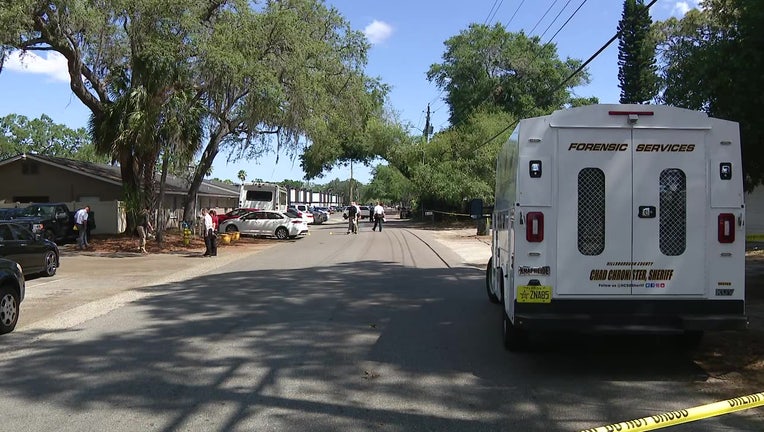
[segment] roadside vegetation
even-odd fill
[[[294,0],[256,5],[246,1],[166,0],[75,2],[65,6],[53,1],[20,0],[0,10],[0,61],[12,52],[58,51],[68,59],[72,91],[91,112],[89,130],[68,130],[45,117],[31,120],[13,114],[1,120],[0,155],[25,151],[120,164],[130,211],[151,203],[166,174],[193,172],[186,202],[186,220],[192,219],[190,210],[202,179],[209,175],[216,158],[256,160],[268,150],[299,161],[307,177],[283,180],[363,202],[380,201],[410,207],[462,212],[467,199],[479,198],[492,202],[496,153],[519,119],[548,114],[557,109],[599,102],[575,91],[590,80],[582,59],[560,58],[554,41],[493,25],[473,24],[445,41],[441,60],[427,70],[427,78],[441,89],[442,99],[435,104],[450,113],[447,124],[416,126],[402,121],[387,97],[389,86],[364,72],[370,45],[362,33],[353,30],[341,14],[318,0]],[[621,103],[663,103],[707,112],[711,116],[740,122],[746,187],[749,191],[763,181],[764,135],[756,124],[764,99],[752,96],[764,93],[762,25],[764,13],[757,0],[705,0],[682,18],[652,23],[645,0],[624,0],[623,16],[618,25]],[[325,181],[323,174],[333,166],[373,166],[373,179],[366,185],[348,179]]]

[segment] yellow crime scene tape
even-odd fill
[[[590,429],[586,429],[580,432],[603,432],[626,431],[633,432],[650,431],[716,416],[757,407],[764,405],[764,391],[750,395],[734,398],[709,404],[687,409],[672,411],[619,423]]]

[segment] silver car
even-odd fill
[[[244,235],[275,237],[282,240],[307,235],[308,231],[308,226],[302,219],[296,218],[292,218],[282,212],[272,211],[257,211],[248,213],[238,218],[227,220],[220,224],[219,231],[223,233],[228,233],[237,231]]]

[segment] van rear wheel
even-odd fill
[[[496,304],[500,303],[500,299],[497,295],[493,293],[492,288],[495,282],[494,279],[495,274],[492,263],[492,258],[490,258],[487,265],[486,272],[486,289],[489,301]]]
[[[528,348],[528,337],[526,332],[513,324],[509,318],[505,310],[503,308],[502,315],[503,315],[502,330],[503,342],[505,349],[514,352],[522,351]]]

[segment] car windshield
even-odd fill
[[[41,217],[54,217],[54,210],[55,210],[53,206],[43,206],[31,205],[22,210],[22,216]]]

